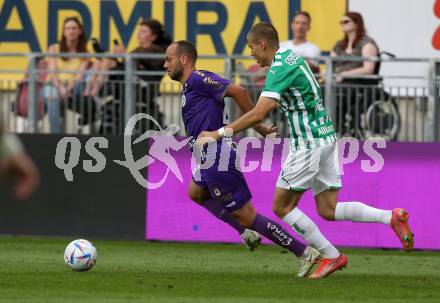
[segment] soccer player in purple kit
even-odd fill
[[[205,207],[213,214],[231,225],[237,225],[232,218],[236,218],[242,227],[256,231],[273,242],[295,254],[299,259],[299,271],[306,272],[310,271],[314,264],[320,257],[320,253],[315,249],[297,240],[278,223],[256,212],[251,202],[252,197],[243,175],[235,166],[236,153],[231,140],[214,141],[214,152],[208,148],[206,158],[215,157],[214,164],[205,168],[199,166],[199,170],[194,173],[189,189],[189,195],[192,200]],[[244,112],[250,111],[253,107],[248,94],[245,89],[211,72],[203,70],[196,70],[197,51],[190,42],[182,40],[171,44],[166,51],[165,62],[164,66],[171,79],[178,81],[183,85],[182,98],[182,116],[188,136],[192,136],[194,140],[191,149],[195,146],[195,140],[202,131],[214,131],[224,126],[228,121],[224,119],[224,109],[225,105],[223,100],[225,96],[232,97]],[[254,129],[264,136],[273,132],[275,128],[269,128],[259,124]],[[220,167],[225,163],[220,163],[225,151],[230,153],[226,165],[226,170]],[[217,206],[216,210],[205,206],[206,202]],[[221,217],[217,214],[222,214],[231,218]]]

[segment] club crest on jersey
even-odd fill
[[[184,107],[186,104],[186,98],[184,94],[182,94],[181,102],[181,106]]]
[[[214,194],[216,197],[220,197],[221,196],[221,192],[219,188],[218,187],[214,187],[213,190]]]

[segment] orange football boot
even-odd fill
[[[329,275],[335,271],[339,269],[341,270],[346,267],[348,262],[348,258],[344,255],[342,253],[339,257],[330,259],[331,258],[323,258],[318,261],[319,266],[318,267],[313,273],[308,276],[308,278],[317,279],[323,278]]]
[[[414,243],[414,235],[411,230],[408,223],[409,215],[407,211],[401,208],[396,208],[392,210],[392,216],[391,220],[390,225],[398,238],[401,242],[404,250],[410,252],[408,251],[412,251]]]

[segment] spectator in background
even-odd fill
[[[311,17],[309,13],[305,11],[298,11],[294,16],[291,22],[290,26],[292,33],[293,38],[294,39],[280,42],[280,49],[290,49],[294,51],[297,55],[308,58],[314,58],[320,56],[321,52],[318,46],[311,42],[307,40],[307,35],[311,28]],[[254,83],[263,83],[267,73],[268,67],[259,69],[254,75],[253,80]],[[319,73],[319,63],[317,60],[307,59],[307,62],[313,73]]]
[[[137,36],[138,40],[139,46],[130,53],[137,54],[145,54],[164,53],[167,47],[171,44],[171,40],[164,30],[163,26],[158,20],[151,19],[140,22]],[[87,87],[84,93],[86,95],[97,96],[102,85],[108,78],[107,71],[112,70],[124,70],[124,63],[114,59],[105,59],[101,61],[98,60],[94,62],[92,75],[89,79]],[[137,59],[137,69],[150,71],[163,70],[163,59]],[[126,46],[117,44],[114,48],[113,52],[117,54],[126,54]],[[146,81],[160,81],[163,76],[141,76],[142,79]]]
[[[86,39],[82,24],[77,17],[68,17],[64,20],[61,41],[50,46],[48,52],[57,55],[48,57],[48,68],[49,72],[46,79],[47,83],[43,90],[43,96],[47,105],[51,130],[52,133],[61,133],[61,125],[60,121],[61,117],[60,106],[60,102],[64,99],[73,95],[80,95],[82,91],[82,83],[85,72],[89,65],[89,60],[85,58],[69,57],[63,57],[62,53],[87,53]]]
[[[375,41],[367,35],[362,15],[356,12],[347,12],[343,17],[340,22],[344,34],[344,38],[336,43],[330,55],[347,57],[348,60],[340,61],[336,61],[334,65],[334,72],[337,74],[335,82],[345,84],[337,91],[338,97],[338,101],[336,104],[336,130],[344,136],[350,136],[362,138],[364,134],[365,120],[365,114],[366,110],[373,102],[376,94],[381,94],[376,88],[379,79],[364,78],[362,76],[378,74],[380,63],[366,60],[364,61],[354,61],[349,59],[356,57],[374,57],[379,55],[379,49]]]
[[[375,41],[367,35],[362,15],[356,12],[347,12],[340,22],[344,34],[344,38],[336,43],[331,53],[331,56],[358,57],[356,56],[371,57],[378,56],[379,52],[379,49]],[[350,76],[371,75],[376,73],[376,69],[377,63],[369,61],[339,61],[335,63],[335,71],[338,75],[337,78],[337,82],[342,82],[347,83],[355,81],[359,84],[359,80],[344,79],[345,76]],[[366,84],[364,80],[362,83]]]
[[[305,11],[300,11],[295,14],[292,20],[291,25],[291,29],[293,37],[293,40],[291,40],[280,42],[280,49],[292,49],[297,55],[308,58],[320,57],[321,52],[318,46],[311,42],[307,40],[307,35],[311,28],[311,17],[309,13]],[[319,72],[319,61],[307,59],[307,62],[313,72]]]

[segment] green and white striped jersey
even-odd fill
[[[265,85],[263,89],[262,96],[269,97],[277,100],[281,111],[289,121],[291,142],[291,149],[296,150],[301,150],[314,148],[329,145],[337,141],[333,125],[326,113],[322,101],[322,94],[319,86],[314,76],[309,67],[303,58],[297,55],[291,50],[285,49],[277,52],[267,74]]]

